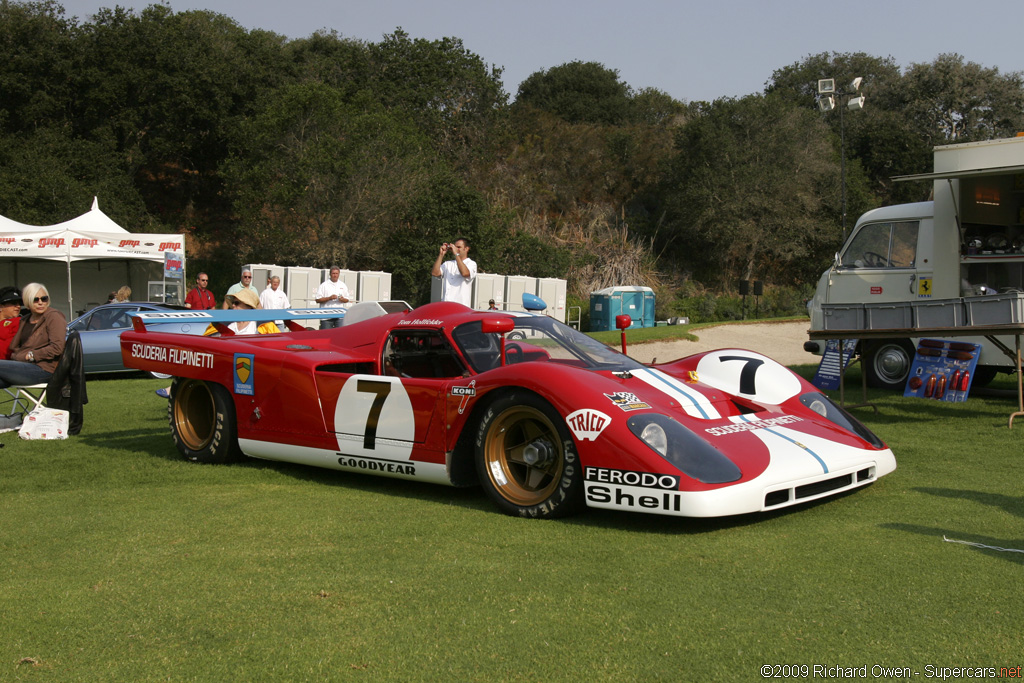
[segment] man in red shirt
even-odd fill
[[[198,310],[203,310],[212,309],[216,307],[215,297],[208,288],[208,275],[202,271],[197,278],[197,286],[190,290],[187,295],[185,301],[186,308]]]

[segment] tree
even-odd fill
[[[447,37],[439,40],[412,39],[399,28],[379,43],[369,46],[371,77],[370,90],[386,109],[393,112],[400,111],[411,117],[434,142],[438,150],[452,161],[463,157],[467,147],[471,148],[484,142],[494,116],[506,104],[507,96],[501,86],[501,68],[488,65],[478,56],[466,49],[460,39]]]
[[[701,112],[676,133],[676,155],[671,161],[664,190],[668,215],[661,245],[704,282],[726,288],[739,279],[764,278],[778,283],[799,282],[820,271],[823,252],[836,246],[838,229],[822,200],[838,182],[838,170],[825,124],[814,112],[787,104],[782,98],[752,95],[738,100],[723,99],[702,107]]]
[[[617,71],[607,68],[596,62],[573,61],[547,70],[533,73],[520,84],[516,101],[516,106],[529,106],[552,114],[570,123],[583,123],[616,125],[626,122],[631,114],[631,88],[619,79]]]
[[[325,84],[305,83],[281,88],[261,114],[239,126],[232,156],[222,169],[235,199],[235,206],[242,223],[240,249],[244,257],[254,260],[271,257],[285,263],[305,263],[324,266],[334,263],[351,269],[369,261],[377,266],[389,248],[385,229],[397,219],[407,197],[415,193],[426,178],[431,157],[422,150],[430,148],[424,136],[409,122],[392,116],[367,97],[347,103],[342,93]]]
[[[916,131],[934,144],[953,142],[983,140],[1011,136],[1024,129],[1024,79],[1020,71],[1001,75],[997,67],[987,68],[973,62],[965,62],[963,56],[956,54],[943,54],[930,64],[913,64],[908,68],[898,91],[890,93],[892,106],[904,110]]]
[[[76,30],[74,22],[65,18],[63,7],[53,0],[38,2],[0,4],[0,111],[0,131],[27,132],[38,126],[48,126],[67,119],[73,95],[73,76],[75,69],[73,58]]]

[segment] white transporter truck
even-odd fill
[[[903,177],[896,180],[930,180],[934,183],[933,201],[878,208],[861,216],[830,269],[821,275],[815,295],[808,305],[812,330],[841,329],[847,325],[827,325],[824,314],[832,315],[845,304],[865,305],[868,314],[879,309],[907,310],[907,306],[966,306],[977,296],[1024,292],[1024,137],[935,147],[934,173]],[[914,327],[912,322],[878,326],[867,322],[860,329],[893,329],[893,338],[861,340],[859,350],[869,384],[876,387],[903,388],[913,359],[917,340],[906,328]],[[1011,371],[1014,362],[998,346],[980,337],[962,339],[983,345],[974,382],[979,385],[991,380],[998,370]],[[821,355],[825,342],[807,341],[805,350]],[[1010,350],[1015,345],[1012,337],[998,340]],[[971,321],[950,315],[957,326]]]

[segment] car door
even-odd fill
[[[83,319],[84,324],[74,327],[80,332],[85,369],[85,373],[106,372],[115,372],[125,370],[122,360],[120,346],[120,336],[123,331],[133,328],[129,313],[139,310],[139,306],[121,306],[114,308],[97,308],[88,319]]]
[[[911,301],[930,297],[931,274],[921,270],[922,259],[919,253],[919,220],[903,220],[899,221],[880,221],[861,225],[847,244],[830,274],[827,303],[879,303]]]

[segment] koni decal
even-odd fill
[[[136,343],[131,346],[131,357],[146,360],[150,360],[207,369],[213,369],[213,354],[191,350],[147,344]]]

